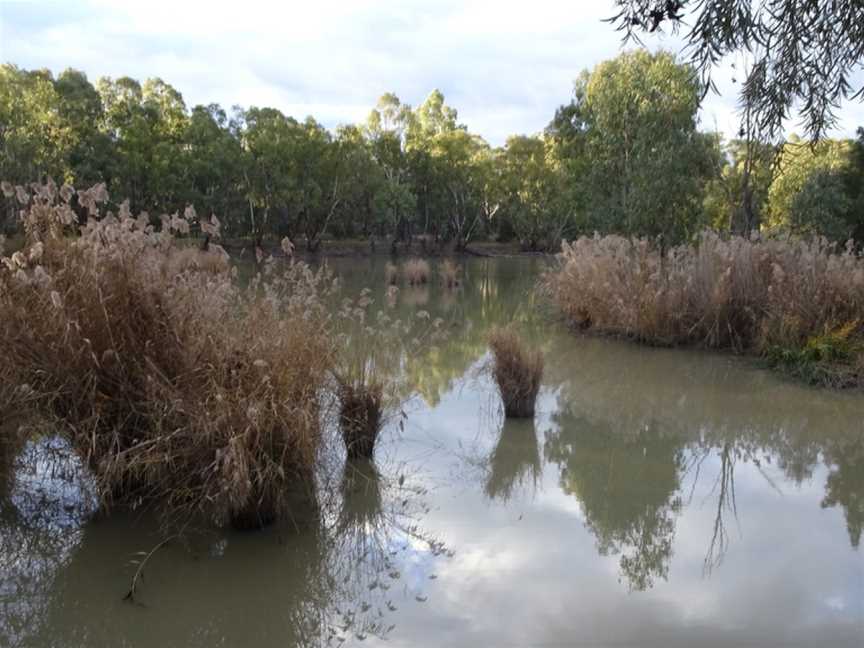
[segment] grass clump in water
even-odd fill
[[[322,397],[334,353],[324,299],[331,282],[325,271],[315,273],[303,264],[290,264],[284,273],[258,277],[242,289],[228,272],[205,263],[185,263],[194,253],[176,250],[175,236],[187,234],[193,225],[218,238],[218,221],[197,221],[194,211],[162,217],[162,228],[154,228],[146,214],[133,215],[124,202],[116,213],[107,210],[104,185],[79,192],[49,183],[16,188],[27,239],[25,247],[0,265],[0,355],[8,365],[0,378],[18,394],[10,407],[27,407],[56,424],[92,472],[103,505],[152,506],[170,523],[203,517],[225,525],[260,526],[282,516],[296,505],[298,493],[310,493],[322,436]],[[79,227],[72,198],[87,212],[86,224]],[[206,254],[220,254],[214,244]]]
[[[460,284],[461,267],[451,260],[446,258],[439,266],[439,274],[442,284],[447,288],[457,288]]]
[[[339,413],[339,425],[349,459],[368,458],[373,456],[378,437],[386,422],[395,415],[403,415],[402,406],[413,390],[406,382],[406,375],[402,365],[404,357],[440,340],[443,335],[442,319],[431,321],[428,312],[420,310],[409,320],[393,318],[383,310],[373,310],[374,302],[368,289],[364,289],[357,300],[346,298],[336,316],[335,326],[338,349],[332,370],[337,393]]]
[[[419,259],[412,259],[407,261],[403,264],[402,273],[409,285],[414,286],[424,285],[429,282],[430,274],[430,266],[427,260]]]
[[[534,416],[536,399],[538,394],[544,367],[543,357],[539,350],[529,350],[519,335],[510,328],[496,328],[489,334],[489,343],[492,354],[492,372],[498,387],[503,402],[506,418],[526,418]]]
[[[377,382],[371,382],[367,384],[339,384],[339,399],[340,407],[339,416],[340,426],[349,459],[372,458],[376,441],[383,424],[384,393],[383,386]]]
[[[394,264],[392,262],[388,262],[385,267],[385,283],[389,286],[393,286],[397,285],[398,281],[399,275],[398,267]]]

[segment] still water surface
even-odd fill
[[[78,513],[81,494],[56,465],[43,465],[37,477],[25,471],[7,476],[0,520],[0,646],[285,646],[352,645],[428,646],[862,646],[864,634],[864,395],[812,389],[777,377],[744,360],[726,355],[646,348],[622,342],[573,336],[545,315],[530,291],[545,261],[537,259],[472,259],[465,263],[465,281],[457,292],[434,286],[401,290],[394,309],[405,315],[422,308],[452,324],[451,336],[439,349],[412,355],[403,362],[414,391],[403,428],[394,421],[383,434],[374,465],[334,466],[322,487],[336,495],[320,522],[255,533],[224,532],[169,544],[149,559],[137,603],[122,602],[139,553],[160,541],[147,517],[115,516],[85,523]],[[545,352],[546,374],[535,421],[503,422],[494,387],[484,373],[486,332],[491,325],[514,322]],[[342,260],[331,263],[352,290],[369,286],[384,306],[383,261]]]

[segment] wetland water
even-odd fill
[[[78,511],[82,495],[56,462],[42,460],[38,473],[6,471],[0,515],[0,646],[261,646],[372,645],[409,646],[861,646],[864,631],[864,396],[803,387],[728,355],[646,348],[623,342],[573,336],[542,314],[530,292],[544,261],[537,259],[472,259],[465,262],[464,283],[456,292],[433,286],[401,289],[394,310],[406,316],[421,308],[454,324],[441,349],[413,354],[402,363],[415,392],[403,427],[394,419],[379,442],[375,465],[333,466],[321,487],[335,494],[319,522],[249,533],[222,532],[169,544],[149,558],[136,603],[122,602],[140,555],[160,540],[147,516],[117,515],[83,524]],[[503,422],[494,386],[483,373],[487,327],[513,321],[545,352],[546,370],[535,422]],[[385,305],[383,260],[331,261],[351,290],[370,286],[377,301]]]

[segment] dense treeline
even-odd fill
[[[476,239],[517,240],[527,249],[557,249],[560,239],[594,231],[656,237],[669,244],[689,238],[707,226],[738,231],[779,227],[802,233],[821,233],[835,240],[864,237],[864,129],[856,141],[824,141],[815,147],[794,138],[780,145],[743,139],[723,142],[719,135],[698,131],[698,109],[703,92],[697,73],[668,53],[629,52],[583,73],[576,81],[572,100],[559,108],[544,133],[533,136],[512,136],[498,149],[468,130],[437,89],[416,108],[401,102],[395,94],[384,94],[365,122],[329,130],[309,116],[302,122],[266,106],[227,110],[215,104],[187,107],[180,92],[161,79],[101,78],[93,85],[83,72],[69,69],[56,77],[44,70],[25,71],[9,64],[0,68],[0,178],[17,184],[50,177],[83,186],[104,182],[111,196],[129,198],[131,210],[157,214],[181,211],[191,202],[201,214],[218,213],[227,235],[261,239],[286,236],[314,252],[325,237],[352,238],[385,237],[394,242],[421,236],[461,248]],[[5,230],[14,227],[15,206],[10,201],[4,214]]]

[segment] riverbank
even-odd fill
[[[400,242],[395,245],[384,239],[335,239],[322,241],[316,251],[310,251],[300,243],[294,248],[294,256],[303,259],[326,257],[383,257],[400,256],[439,257],[465,256],[488,257],[548,257],[553,255],[547,252],[524,251],[518,241],[506,242],[480,241],[471,243],[463,250],[457,250],[452,243],[436,243],[430,239],[418,237],[410,242]],[[233,256],[242,256],[247,253],[254,254],[255,243],[252,238],[244,237],[228,238],[220,243]],[[281,241],[274,239],[265,239],[262,243],[262,249],[265,255],[284,256]]]

